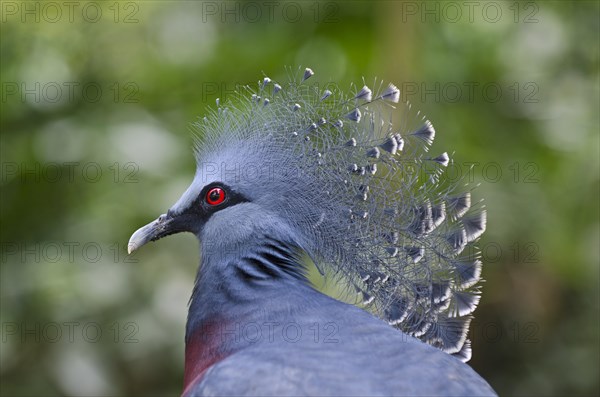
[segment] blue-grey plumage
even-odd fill
[[[254,92],[249,92],[228,105],[221,105],[196,126],[201,130],[196,147],[197,173],[190,187],[166,214],[134,233],[129,243],[130,251],[148,242],[179,231],[194,232],[201,242],[201,264],[191,299],[186,332],[185,395],[494,395],[493,390],[465,363],[471,356],[467,328],[480,297],[476,286],[482,272],[476,243],[485,229],[485,212],[481,205],[471,203],[471,192],[444,177],[444,170],[451,161],[447,154],[427,156],[436,132],[427,119],[412,128],[409,117],[393,122],[400,91],[393,85],[374,91],[365,85],[352,96],[307,84],[314,71],[306,69],[296,83],[278,84],[265,77]],[[361,308],[332,299],[313,289],[306,276],[305,253],[322,273],[345,285]]]

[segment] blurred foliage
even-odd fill
[[[125,246],[131,232],[168,209],[190,183],[194,170],[189,125],[219,98],[226,99],[238,85],[255,83],[263,73],[276,80],[286,80],[286,66],[311,66],[321,79],[346,86],[363,78],[397,82],[407,100],[430,117],[438,132],[436,147],[452,149],[463,173],[468,169],[462,162],[474,162],[473,179],[482,184],[474,196],[487,200],[488,230],[481,243],[485,259],[483,297],[473,325],[474,357],[470,363],[502,395],[599,395],[599,386],[599,75],[599,10],[598,1],[514,2],[454,2],[355,1],[351,2],[235,2],[78,2],[64,3],[2,1],[1,6],[1,234],[1,395],[176,395],[182,390],[184,316],[198,261],[197,241],[190,235],[173,237],[149,246],[132,258],[125,257]]]

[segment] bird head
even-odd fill
[[[257,122],[255,115],[246,120],[236,120],[246,125],[233,127],[228,123],[228,128],[215,139],[212,129],[199,137],[196,146],[197,169],[192,183],[179,199],[167,212],[134,233],[129,242],[128,249],[131,253],[147,243],[175,233],[184,232],[194,233],[201,241],[203,254],[214,250],[221,250],[251,242],[255,235],[264,235],[302,249],[310,256],[323,250],[324,243],[336,243],[336,239],[324,238],[327,234],[333,236],[347,219],[345,203],[331,200],[327,192],[326,181],[315,172],[306,166],[306,161],[281,137],[267,134],[262,136],[263,123]],[[240,137],[232,131],[250,133],[249,129],[254,129],[255,136]]]

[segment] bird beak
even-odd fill
[[[157,218],[157,219],[135,231],[131,237],[128,244],[128,254],[130,254],[149,242],[157,240],[168,235],[184,231],[187,231],[181,218],[177,216],[172,216],[169,214],[163,214]]]

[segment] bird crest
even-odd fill
[[[429,153],[436,133],[432,124],[408,104],[400,102],[400,91],[395,85],[378,83],[373,89],[361,83],[362,88],[354,87],[347,93],[334,87],[323,87],[309,82],[314,72],[308,68],[293,73],[288,83],[278,83],[265,76],[255,88],[244,87],[232,101],[221,104],[195,125],[197,129],[196,153],[200,175],[219,174],[213,178],[221,180],[233,179],[237,187],[253,200],[279,216],[293,230],[295,242],[310,256],[318,267],[344,279],[358,303],[395,327],[465,361],[470,359],[471,351],[467,335],[471,315],[480,301],[478,286],[482,264],[476,243],[486,228],[486,213],[482,202],[472,203],[471,188],[463,181],[448,177],[447,168],[453,162],[446,152]]]

